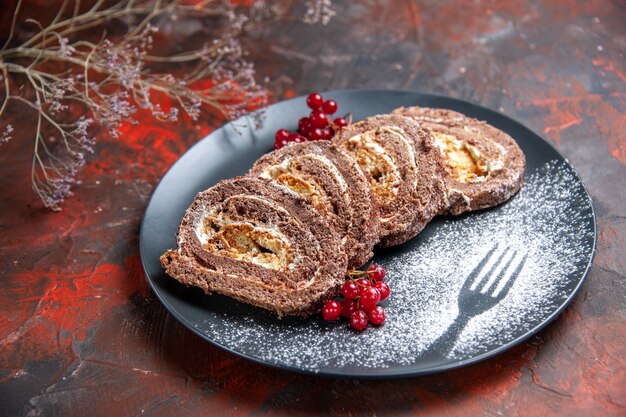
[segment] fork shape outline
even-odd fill
[[[495,244],[479,262],[466,279],[459,293],[457,302],[458,306],[458,315],[448,329],[432,343],[429,350],[436,352],[443,357],[447,356],[455,345],[458,338],[471,319],[491,309],[504,299],[521,273],[528,256],[526,252],[512,272],[507,274],[513,262],[518,256],[518,252],[507,247],[492,264],[487,272],[481,274],[500,245]],[[494,275],[499,268],[498,274]]]

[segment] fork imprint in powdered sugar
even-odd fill
[[[503,250],[499,250],[499,245],[495,244],[481,260],[466,279],[458,295],[458,305],[459,313],[455,320],[441,336],[435,340],[430,350],[444,356],[448,354],[455,344],[459,336],[472,318],[489,310],[505,298],[515,281],[522,271],[528,255],[520,250],[514,250],[508,247]]]

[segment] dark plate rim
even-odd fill
[[[554,145],[526,126],[512,118],[500,112],[469,101],[447,96],[408,90],[390,89],[341,89],[321,92],[321,95],[343,93],[385,93],[410,94],[420,96],[427,99],[444,100],[449,100],[480,108],[496,114],[500,117],[539,138],[553,150],[569,167],[576,178],[582,186],[589,201],[593,223],[593,240],[590,259],[586,266],[581,278],[576,286],[559,307],[541,323],[520,336],[497,348],[471,358],[444,365],[436,366],[420,370],[388,368],[391,372],[377,370],[375,374],[348,372],[338,370],[334,372],[309,370],[292,366],[268,362],[233,349],[210,339],[202,332],[189,323],[177,310],[173,308],[155,286],[153,280],[148,276],[143,246],[146,214],[161,183],[176,165],[181,162],[184,156],[193,151],[195,147],[212,135],[215,131],[229,124],[236,124],[239,119],[226,123],[199,140],[183,153],[169,168],[155,187],[146,206],[140,226],[139,237],[139,249],[142,267],[146,278],[153,292],[164,307],[183,325],[204,340],[228,352],[256,363],[273,368],[308,375],[337,378],[347,378],[369,380],[396,379],[434,374],[471,365],[493,357],[522,343],[539,332],[558,317],[577,295],[589,272],[596,254],[597,242],[597,221],[595,209],[590,193],[577,172],[570,163]],[[306,96],[299,96],[273,103],[271,105],[299,100]],[[243,116],[242,119],[246,119],[250,116]]]

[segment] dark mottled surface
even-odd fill
[[[499,110],[529,126],[555,144],[578,171],[593,198],[599,221],[598,253],[590,273],[578,297],[556,321],[531,340],[489,361],[443,374],[402,380],[371,382],[317,378],[270,369],[227,354],[202,341],[174,320],[149,291],[138,258],[139,222],[154,185],[181,153],[217,125],[213,122],[161,125],[146,118],[139,126],[127,127],[120,141],[101,135],[96,154],[82,172],[83,183],[59,214],[46,211],[29,191],[32,144],[28,127],[33,121],[18,107],[8,117],[19,121],[20,135],[0,150],[0,290],[0,415],[183,415],[404,415],[463,416],[626,415],[626,311],[625,307],[626,165],[626,6],[623,1],[584,1],[564,0],[539,2],[463,1],[357,1],[336,1],[337,17],[329,27],[308,27],[293,23],[263,27],[246,41],[261,74],[271,76],[268,88],[275,100],[316,90],[368,87],[417,90],[466,99]]]

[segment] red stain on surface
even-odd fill
[[[570,127],[581,124],[581,119],[574,116],[574,115],[565,113],[561,116],[558,121],[565,121],[561,124],[556,126],[552,125],[544,128],[543,132],[551,137],[557,144],[560,140],[560,135],[562,131]]]
[[[556,354],[544,362],[542,367],[533,367],[532,372],[532,381],[539,390],[549,395],[556,395],[566,400],[581,415],[623,415],[625,405],[621,391],[626,383],[626,373],[624,369],[612,366],[614,355],[622,356],[626,354],[626,338],[626,323],[612,320],[608,321],[598,318],[584,318],[576,310],[569,308],[558,319],[567,323],[562,328],[563,333],[553,348]],[[560,369],[567,372],[554,372]]]
[[[115,174],[118,180],[127,180],[140,178],[152,182],[159,178],[168,167],[172,165],[187,148],[186,142],[181,135],[180,131],[176,132],[169,126],[154,122],[152,124],[147,117],[147,121],[138,126],[123,125],[120,129],[120,138],[105,139],[109,141],[119,141],[116,147],[103,147],[99,153],[99,157],[86,167],[84,174],[86,179],[97,178],[105,174]],[[114,166],[116,170],[111,172]]]
[[[626,107],[626,93],[615,92],[611,95],[617,104],[613,104],[600,95],[590,93],[579,83],[572,81],[572,96],[564,96],[543,98],[529,101],[526,107],[539,107],[545,111],[543,132],[557,144],[561,141],[563,132],[570,128],[584,124],[586,120],[592,120],[596,128],[607,141],[608,153],[622,164],[626,164],[626,114],[617,109]],[[590,141],[596,138],[590,136]]]
[[[73,357],[71,344],[77,341],[84,340],[89,329],[96,323],[111,309],[127,302],[130,295],[139,291],[145,295],[148,287],[142,272],[139,276],[140,265],[137,254],[127,259],[125,266],[106,264],[100,265],[95,270],[76,274],[26,272],[10,274],[4,277],[9,290],[0,293],[1,304],[6,307],[13,305],[12,300],[18,300],[31,308],[23,310],[28,313],[7,320],[0,321],[0,346],[2,350],[0,354],[0,363],[9,364],[12,369],[21,369],[25,360],[30,359],[46,360],[62,355],[69,359]]]
[[[603,69],[612,73],[619,78],[622,82],[626,82],[626,74],[619,69],[618,64],[615,63],[602,58],[597,58],[592,60],[593,65],[597,67],[603,68]]]
[[[598,105],[588,109],[589,113],[593,115],[596,121],[598,129],[607,139],[608,143],[608,151],[610,155],[622,164],[626,164],[626,114],[619,111],[613,105],[606,102],[600,102]],[[626,101],[622,101],[622,102],[626,108]]]

